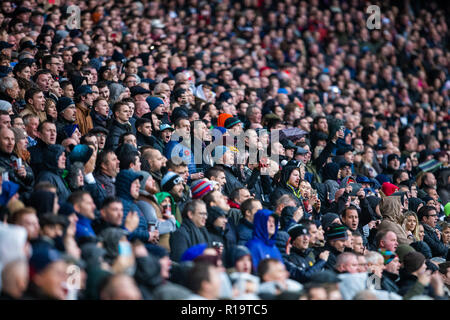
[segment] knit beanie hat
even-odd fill
[[[415,252],[415,249],[409,245],[404,244],[397,246],[396,252],[399,258],[400,262],[402,262],[403,264],[404,258],[407,254],[411,252]]]
[[[384,250],[380,249],[377,251],[383,256],[384,260],[384,265],[386,265],[390,263],[392,261],[397,257],[398,257],[396,253],[388,250]]]
[[[409,273],[415,272],[416,271],[424,264],[426,259],[424,255],[418,252],[410,252],[404,256],[404,260],[403,262],[405,270]]]
[[[164,102],[161,98],[157,97],[153,97],[151,96],[146,98],[146,102],[147,102],[149,106],[151,111],[153,112],[159,106],[164,104]]]
[[[328,228],[332,223],[335,219],[339,218],[339,216],[335,213],[330,212],[323,215],[322,218],[321,222],[323,230],[327,230]]]
[[[327,241],[338,240],[347,240],[348,236],[347,233],[347,228],[345,225],[341,225],[335,223],[330,226],[328,230],[326,230],[325,237]]]
[[[251,253],[247,247],[242,245],[239,245],[235,247],[232,252],[233,252],[233,265],[235,265],[238,260],[247,255],[250,255],[251,257]]]
[[[192,198],[195,199],[199,199],[201,198],[210,192],[214,190],[214,187],[212,183],[207,179],[198,179],[200,180],[195,180],[191,185]]]
[[[70,98],[66,97],[63,97],[59,98],[56,106],[58,113],[59,113],[63,112],[66,109],[71,105],[75,105],[74,101]]]
[[[291,243],[295,241],[296,238],[302,235],[309,235],[309,231],[307,227],[301,224],[297,224],[288,229],[288,233],[291,239]]]
[[[71,137],[77,128],[79,129],[79,126],[76,124],[71,124],[64,126],[64,132],[66,133],[67,137]]]
[[[173,172],[169,171],[164,176],[161,182],[161,189],[162,191],[166,191],[168,192],[176,185],[183,182],[183,180],[180,176]]]
[[[388,182],[384,182],[381,188],[383,192],[386,196],[389,196],[396,192],[399,188],[393,184]]]
[[[217,125],[219,127],[225,127],[225,123],[226,119],[233,117],[232,116],[232,115],[227,113],[223,113],[218,116]]]
[[[182,262],[187,261],[191,261],[203,254],[204,250],[209,246],[205,243],[203,243],[196,245],[192,246],[187,249],[186,250],[181,257],[180,261]]]

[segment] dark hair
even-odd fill
[[[42,133],[42,131],[44,127],[45,124],[51,124],[56,126],[55,123],[49,120],[46,120],[44,121],[39,124],[37,130],[38,128],[38,132]]]
[[[194,199],[196,200],[192,200],[186,203],[185,207],[183,209],[182,213],[182,217],[185,218],[189,219],[188,214],[188,212],[195,212],[196,208],[200,205],[205,203],[205,202],[199,199]]]
[[[214,191],[210,192],[203,197],[202,199],[205,204],[209,207],[211,203],[211,202],[215,201],[214,193],[219,191],[213,190]]]
[[[101,170],[100,167],[101,164],[106,163],[108,154],[113,153],[115,154],[114,150],[110,149],[104,149],[97,155],[96,164],[96,170],[100,171]]]
[[[67,202],[72,203],[70,204],[75,205],[83,201],[83,198],[85,194],[89,195],[91,194],[87,191],[79,190],[77,191],[75,191],[68,197]]]
[[[211,267],[214,267],[214,265],[210,263],[202,262],[198,262],[200,263],[195,263],[193,267],[189,270],[189,275],[186,280],[186,287],[195,293],[199,293],[202,287],[203,280],[209,282],[210,280],[210,273]]]
[[[106,198],[105,198],[102,204],[101,205],[100,209],[103,209],[109,206],[110,204],[118,202],[121,202],[120,198],[119,198],[115,196],[110,196]]]
[[[260,202],[259,200],[252,198],[250,198],[241,203],[240,208],[242,215],[245,216],[245,212],[248,211],[252,211],[254,207],[254,202]]]
[[[239,188],[236,188],[232,191],[230,195],[230,199],[234,201],[235,200],[240,197],[240,192],[241,190],[245,190],[247,188],[241,187],[237,187]]]
[[[374,127],[364,127],[361,133],[361,137],[364,143],[365,144],[366,144],[369,138],[369,136],[373,134],[376,130]]]
[[[120,102],[116,102],[112,107],[112,111],[115,116],[115,113],[119,110],[121,106],[125,106],[129,107],[128,106],[125,102],[119,101]]]
[[[393,179],[392,179],[394,184],[397,184],[396,181],[401,175],[402,174],[408,171],[404,170],[398,169],[400,170],[396,170],[393,175]]]
[[[140,157],[138,156],[140,155],[138,151],[131,151],[129,152],[128,152],[120,154],[120,170],[122,170],[129,169],[131,164],[136,164],[136,157]]]
[[[51,71],[47,69],[41,69],[36,72],[32,78],[32,80],[36,83],[37,80],[40,75],[45,74],[51,74]]]
[[[26,91],[25,96],[25,101],[27,104],[29,99],[33,99],[34,95],[38,93],[42,92],[42,90],[38,88],[34,87],[33,87]]]
[[[267,274],[268,273],[270,269],[270,265],[274,263],[280,263],[280,261],[276,259],[270,258],[266,258],[268,259],[264,259],[259,262],[257,270],[257,273],[261,280],[261,282],[264,282],[263,278],[265,274]]]
[[[393,232],[394,234],[396,233],[391,230],[381,230],[383,231],[378,231],[375,237],[376,245],[378,249],[379,247],[381,242],[386,236],[389,232]]]
[[[225,173],[224,169],[223,169],[219,167],[215,166],[210,168],[205,172],[205,177],[209,179],[210,181],[211,177],[217,177],[220,172]]]
[[[42,181],[35,184],[35,185],[33,189],[35,191],[49,191],[49,189],[56,189],[57,191],[57,187],[55,185],[48,181]]]
[[[447,262],[440,263],[439,266],[439,271],[440,273],[445,275],[446,273],[447,275],[447,269],[450,268],[450,261],[445,261]]]
[[[426,206],[422,206],[417,213],[417,215],[419,219],[419,221],[422,221],[424,217],[428,217],[431,211],[436,211],[436,208],[432,206],[424,205]]]
[[[351,206],[345,208],[342,212],[341,215],[342,213],[342,217],[345,217],[347,212],[347,210],[356,210],[358,213],[358,208],[355,206],[353,205],[349,205]]]

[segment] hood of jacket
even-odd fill
[[[403,218],[401,201],[401,197],[399,196],[388,196],[390,197],[385,197],[381,199],[380,206],[380,211],[383,217],[384,218],[401,225]]]
[[[59,158],[65,150],[63,146],[55,144],[56,145],[48,145],[48,147],[43,150],[43,156],[42,156],[44,167],[50,171],[59,175],[63,173],[63,169],[58,168],[58,160]]]
[[[34,191],[30,196],[30,197],[27,201],[27,205],[32,207],[35,208],[38,216],[39,218],[42,214],[54,212],[53,211],[53,210],[55,194],[52,192],[42,190],[38,191]]]
[[[450,167],[439,172],[436,178],[437,182],[437,187],[439,188],[450,189],[450,184],[448,183],[448,179],[450,175]]]
[[[148,256],[140,257],[136,258],[136,270],[134,276],[135,280],[140,284],[152,289],[156,287],[161,284],[162,280],[160,275],[160,271],[161,267],[160,268],[159,260],[149,254]]]
[[[293,216],[297,208],[292,206],[288,206],[284,208],[283,207],[280,218],[280,226],[281,230],[285,230],[287,226],[289,226],[291,223],[293,219]]]
[[[409,210],[414,212],[417,213],[419,205],[422,204],[426,205],[425,204],[425,202],[418,198],[412,197],[407,200],[409,200],[408,207]]]
[[[285,187],[293,170],[299,167],[291,165],[288,165],[283,168],[281,172],[280,182],[280,186]]]
[[[273,211],[265,209],[257,211],[254,217],[253,239],[258,239],[262,241],[267,245],[272,246],[275,244],[278,231],[279,219],[277,215],[273,213]],[[275,219],[275,232],[270,239],[267,228],[267,223],[270,216],[273,216]]]
[[[337,163],[331,162],[333,163],[327,163],[324,167],[322,173],[322,181],[331,180],[337,181],[338,177],[339,166]]]
[[[226,216],[226,212],[222,209],[218,207],[214,206],[207,208],[208,214],[206,225],[207,228],[215,228],[214,223],[216,219],[222,216]]]
[[[119,253],[119,243],[121,238],[128,235],[128,232],[122,229],[118,228],[108,228],[103,230],[100,235],[106,252],[104,257],[106,262],[111,263],[118,257]]]
[[[333,200],[335,199],[335,195],[338,189],[339,189],[339,185],[336,180],[326,180],[324,183],[326,187],[327,192],[329,192],[329,199]]]
[[[169,197],[171,202],[171,211],[174,216],[175,216],[176,212],[176,203],[173,197],[170,193],[166,192],[160,192],[155,194],[155,197],[159,205],[162,203],[165,198]]]
[[[130,201],[134,201],[135,199],[131,196],[130,191],[132,183],[137,179],[142,180],[143,176],[136,172],[132,170],[128,169],[124,170],[121,170],[116,177],[115,185],[116,187],[116,196],[123,199]]]

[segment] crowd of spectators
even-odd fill
[[[355,0],[241,0],[167,0],[163,1],[57,0],[3,0],[0,9],[0,299],[118,300],[127,299],[257,299],[352,300],[448,299],[450,295],[450,141],[449,8],[444,1],[372,1],[380,10],[367,13],[368,2]]]

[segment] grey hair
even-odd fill
[[[375,251],[369,251],[368,253],[364,255],[366,259],[367,263],[374,264],[381,260],[384,261],[384,260],[383,256],[379,253]]]
[[[11,77],[5,77],[0,79],[0,92],[5,93],[7,89],[12,89],[15,83],[17,83],[17,81],[15,78]]]

